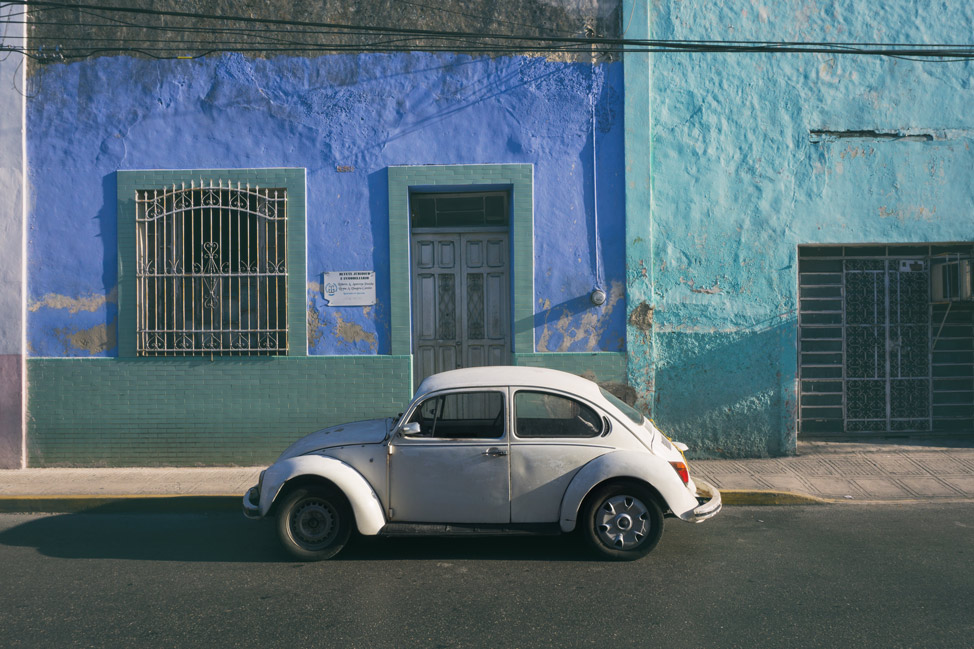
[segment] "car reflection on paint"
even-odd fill
[[[670,441],[643,415],[591,381],[566,373],[547,369],[497,366],[454,370],[427,377],[401,417],[352,423],[317,431],[292,444],[243,497],[244,514],[252,518],[276,516],[279,538],[294,558],[319,561],[336,555],[346,543],[354,526],[362,535],[465,534],[508,532],[578,532],[599,556],[622,561],[639,558],[653,549],[662,535],[664,516],[698,523],[720,512],[721,496],[713,486],[691,477],[683,453],[685,446]]]

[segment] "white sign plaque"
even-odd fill
[[[338,271],[323,273],[323,281],[322,286],[323,294],[328,306],[367,306],[376,304],[375,289],[375,271]]]

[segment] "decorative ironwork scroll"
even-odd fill
[[[287,353],[287,195],[285,189],[252,187],[244,184],[213,180],[205,183],[136,191],[137,348],[139,355],[274,355]]]

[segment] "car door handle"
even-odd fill
[[[508,455],[508,450],[502,449],[495,447],[491,447],[483,452],[482,455],[490,457],[500,457]]]

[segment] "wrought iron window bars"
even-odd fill
[[[137,352],[140,356],[177,355],[276,355],[288,353],[287,304],[287,191],[282,188],[263,188],[220,180],[136,191]]]

